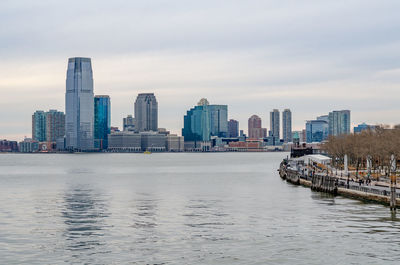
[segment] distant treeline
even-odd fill
[[[392,128],[389,126],[383,126],[378,126],[373,129],[365,130],[357,134],[344,135],[335,137],[330,137],[327,142],[323,144],[323,148],[332,158],[333,164],[337,166],[343,166],[344,162],[344,157],[347,153],[348,159],[348,165],[357,169],[367,167],[367,157],[370,156],[373,170],[381,169],[386,170],[390,168],[390,158],[393,153],[398,162],[400,158],[400,125],[397,125]]]

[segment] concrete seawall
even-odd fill
[[[297,185],[301,185],[305,187],[308,187],[315,191],[324,192],[329,193],[335,195],[340,195],[346,197],[360,200],[365,201],[378,203],[390,206],[390,196],[381,195],[357,190],[340,187],[338,185],[338,180],[336,177],[319,174],[313,175],[311,178],[302,174],[301,172],[292,169],[288,169],[282,162],[279,171],[280,177],[290,183]],[[400,208],[400,198],[396,198],[396,202],[397,208]]]

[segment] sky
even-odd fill
[[[246,131],[248,118],[255,113],[262,118],[262,126],[269,129],[269,112],[273,109],[291,108],[294,130],[303,130],[306,121],[334,110],[351,109],[353,125],[365,122],[372,124],[399,124],[400,104],[400,0],[272,0],[229,0],[180,1],[176,0],[129,1],[75,0],[64,1],[50,0],[1,0],[0,8],[0,139],[20,140],[31,135],[31,116],[34,111],[54,109],[65,111],[65,83],[68,57],[92,57],[95,94],[105,94],[111,97],[111,125],[121,127],[123,117],[133,113],[134,101],[138,93],[155,92],[159,108],[159,126],[180,134],[185,113],[204,97],[212,104],[228,104],[228,117],[238,120],[240,128]]]

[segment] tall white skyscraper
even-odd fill
[[[270,126],[271,136],[276,137],[278,140],[280,137],[280,114],[278,109],[274,109],[271,113],[270,111]]]
[[[66,129],[66,149],[79,150],[85,151],[93,149],[94,145],[93,137],[94,125],[94,105],[93,82],[93,78],[91,62],[91,58],[74,57],[76,58],[69,58],[66,82],[66,94],[65,98],[66,114],[65,131]]]
[[[292,140],[292,114],[290,110],[291,109],[285,109],[282,114],[282,122],[283,136],[284,142],[291,142]]]

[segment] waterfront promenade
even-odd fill
[[[281,164],[279,171],[281,177],[289,182],[302,185],[316,190],[354,198],[388,204],[390,203],[390,197],[391,193],[390,182],[386,181],[384,176],[380,177],[381,181],[372,180],[368,181],[362,178],[357,178],[355,172],[349,171],[347,177],[344,176],[343,172],[334,168],[327,166],[324,168],[307,165],[302,164],[295,160],[285,159]],[[396,204],[398,208],[400,205],[400,186],[396,185]]]

